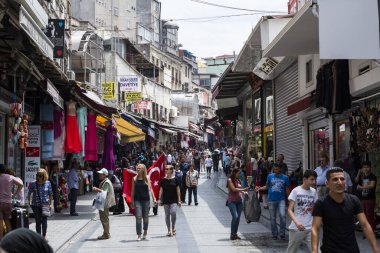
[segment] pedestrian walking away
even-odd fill
[[[195,205],[198,205],[197,193],[198,183],[199,174],[197,170],[194,169],[194,165],[190,165],[189,170],[186,175],[186,182],[188,190],[188,205],[191,205],[192,201],[192,196],[193,194],[194,198]]]
[[[211,177],[211,169],[213,165],[213,162],[210,155],[208,155],[207,159],[206,157],[205,163],[207,174],[207,179],[210,179]]]
[[[120,168],[118,168],[115,170],[115,174],[111,177],[111,181],[113,185],[115,195],[115,199],[116,205],[112,207],[113,214],[116,215],[122,214],[125,210],[124,202],[123,197],[123,188],[122,169]]]
[[[180,158],[179,170],[181,170],[183,174],[181,185],[181,199],[182,203],[187,203],[185,202],[186,196],[187,187],[186,184],[186,174],[189,169],[189,165],[186,161],[186,157],[185,155],[181,155]]]
[[[3,164],[0,164],[0,241],[3,237],[4,231],[3,221],[5,224],[6,230],[8,231],[12,230],[10,219],[11,214],[12,210],[12,198],[20,193],[23,187],[22,181],[11,175],[5,174],[6,170]],[[14,185],[18,186],[16,192],[12,194],[11,190]]]
[[[105,201],[104,210],[99,210],[99,215],[100,219],[103,229],[103,234],[97,238],[100,240],[108,239],[112,236],[110,234],[109,213],[109,208],[115,205],[115,195],[112,183],[108,178],[108,170],[105,168],[103,168],[97,172],[99,175],[100,183],[99,188],[95,187],[93,187],[93,191],[96,192],[100,192],[104,191],[107,192]]]
[[[132,188],[131,192],[132,200],[132,206],[135,210],[137,241],[144,240],[146,239],[148,229],[149,221],[150,198],[153,198],[153,201],[156,205],[156,200],[147,174],[147,170],[145,164],[138,164],[136,168],[138,174],[133,178],[132,183]],[[143,224],[143,229],[144,231],[142,235],[142,222]]]
[[[164,206],[165,215],[165,219],[168,231],[166,236],[176,235],[176,217],[177,205],[180,209],[181,205],[180,183],[178,178],[174,176],[173,170],[174,170],[173,166],[167,165],[165,169],[167,175],[161,180],[160,185],[159,200],[159,204]]]
[[[286,253],[297,253],[302,242],[306,242],[305,243],[311,253],[311,238],[312,216],[312,211],[317,198],[316,190],[312,187],[316,185],[315,183],[317,176],[316,172],[312,170],[306,170],[303,175],[303,182],[301,186],[298,186],[292,190],[288,198],[289,200],[288,214],[292,221],[289,227],[289,242],[288,247]]]
[[[318,176],[317,177],[316,183],[317,185],[317,189],[318,199],[323,200],[328,194],[328,190],[326,186],[326,174],[330,167],[328,164],[328,162],[329,158],[328,158],[327,154],[321,154],[323,155],[319,158],[319,162],[320,166],[318,166],[315,170]]]
[[[76,211],[76,205],[78,192],[79,186],[79,179],[77,169],[78,171],[79,163],[75,160],[73,160],[72,163],[72,167],[68,175],[68,179],[67,182],[69,190],[70,206],[70,215],[73,216],[78,216],[78,214]]]
[[[40,168],[37,173],[36,178],[37,180],[29,184],[28,195],[28,202],[32,208],[36,223],[36,232],[41,235],[41,227],[42,229],[42,235],[45,240],[47,240],[46,233],[47,235],[47,217],[51,215],[49,213],[52,207],[53,194],[51,184],[48,180],[48,174],[45,169]]]
[[[343,169],[339,168],[332,168],[326,172],[326,185],[329,189],[329,193],[324,200],[318,199],[313,210],[312,235],[312,253],[318,253],[318,247],[320,228],[323,222],[323,233],[322,244],[320,248],[323,253],[359,253],[360,251],[356,240],[355,231],[355,226],[354,222],[356,217],[362,227],[364,234],[371,246],[373,252],[380,253],[380,250],[377,244],[375,236],[371,227],[363,211],[362,205],[357,197],[351,194],[345,193],[345,177]]]
[[[266,185],[262,187],[256,187],[256,191],[268,190],[268,201],[269,209],[271,224],[271,228],[273,240],[278,240],[277,213],[279,213],[280,221],[280,238],[285,241],[285,236],[286,216],[285,212],[286,210],[285,197],[289,195],[289,185],[290,185],[288,177],[281,173],[282,169],[282,165],[279,163],[275,163],[274,168],[274,173],[270,174],[267,179]]]
[[[248,187],[244,188],[242,188],[239,178],[240,176],[240,169],[236,168],[232,171],[232,172],[230,176],[227,181],[228,195],[227,203],[232,217],[231,225],[231,229],[230,240],[242,239],[238,236],[238,229],[240,221],[240,218],[243,207],[242,199],[243,197],[243,192],[248,190]]]

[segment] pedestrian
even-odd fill
[[[268,176],[271,172],[271,167],[268,162],[266,158],[267,157],[262,157],[261,160],[259,167],[259,181],[258,183],[260,187],[263,186],[265,186],[267,181]],[[268,209],[269,208],[268,203],[268,191],[267,189],[265,190],[261,190],[260,193],[261,199],[262,197],[263,207],[264,209]],[[253,188],[255,187],[250,187]]]
[[[328,194],[328,190],[326,186],[326,174],[329,169],[330,171],[330,167],[328,163],[329,159],[327,155],[328,154],[322,153],[321,157],[319,158],[319,162],[320,166],[318,166],[315,170],[318,176],[317,177],[316,183],[317,185],[317,189],[318,199],[323,200]]]
[[[226,153],[224,160],[224,171],[227,177],[229,175],[230,167],[231,160],[230,155],[229,153]]]
[[[131,192],[132,200],[132,205],[135,209],[136,227],[137,237],[137,241],[145,240],[146,239],[149,222],[150,198],[153,198],[153,202],[156,203],[156,200],[154,196],[154,193],[151,187],[150,181],[147,175],[147,170],[145,164],[138,164],[136,168],[137,174],[132,181],[132,188]],[[144,232],[142,236],[142,222],[143,224],[143,228]]]
[[[15,177],[11,175],[5,174],[6,170],[3,164],[0,164],[0,240],[3,239],[4,231],[3,222],[5,225],[8,232],[12,229],[10,219],[12,208],[12,198],[18,195],[21,191],[23,187],[22,182]],[[14,185],[17,186],[16,192],[12,194],[11,190]]]
[[[116,205],[113,208],[113,215],[117,215],[122,214],[125,210],[124,202],[123,197],[123,179],[122,170],[121,168],[117,168],[115,171],[114,175],[111,177],[111,181],[114,189],[115,197],[115,201]]]
[[[207,174],[207,179],[211,179],[211,169],[213,165],[213,160],[212,160],[210,155],[209,154],[205,161],[205,163]]]
[[[256,182],[258,174],[258,156],[256,152],[254,155],[253,150],[251,150],[250,153],[250,166],[249,166],[251,170],[252,177],[252,181],[255,182]]]
[[[214,173],[218,171],[219,161],[219,152],[218,150],[214,150],[212,154],[213,168]]]
[[[291,192],[289,196],[289,201],[288,214],[292,221],[289,227],[289,242],[288,247],[286,253],[297,253],[299,249],[300,244],[304,241],[311,253],[311,238],[312,216],[312,212],[314,205],[317,200],[317,196],[316,191],[313,187],[315,187],[315,183],[317,176],[316,172],[312,170],[306,170],[303,175],[303,181],[302,185],[295,187]]]
[[[8,233],[0,242],[0,253],[26,253],[24,252],[31,253],[52,253],[54,252],[51,246],[40,235],[33,231],[25,228],[19,228]]]
[[[181,199],[182,203],[186,203],[185,201],[186,197],[186,193],[187,189],[186,184],[186,178],[185,176],[187,172],[189,169],[189,165],[186,161],[186,157],[185,155],[181,155],[180,158],[179,170],[181,170],[183,175],[181,185]]]
[[[276,163],[277,161],[278,165],[279,163],[281,167],[281,173],[286,176],[288,176],[288,168],[286,163],[284,162],[285,158],[283,154],[279,154],[277,157]]]
[[[375,214],[376,194],[377,178],[371,171],[371,161],[364,161],[361,168],[358,173],[356,178],[354,179],[357,184],[357,189],[359,192],[359,198],[363,207],[363,211],[367,219],[373,230],[375,229]]]
[[[189,168],[189,170],[186,175],[186,182],[188,190],[188,205],[191,205],[192,201],[192,195],[194,196],[194,200],[196,207],[198,204],[197,193],[198,181],[199,175],[198,171],[194,169],[194,165],[191,164]]]
[[[58,177],[58,165],[56,164],[54,164],[51,170],[49,178],[50,182],[51,182],[53,194],[54,206],[54,212],[56,213],[60,213],[60,209],[58,208],[59,204],[59,194],[58,190],[59,186]]]
[[[100,220],[102,224],[103,230],[103,234],[96,239],[101,240],[108,239],[112,236],[110,234],[109,213],[109,208],[115,205],[115,195],[112,183],[108,178],[108,170],[105,168],[103,168],[97,172],[99,175],[100,185],[99,183],[99,188],[95,187],[93,187],[93,191],[96,192],[100,192],[104,191],[107,192],[106,198],[105,201],[104,210],[99,210],[99,214]]]
[[[47,235],[47,215],[45,215],[44,210],[47,208],[51,208],[52,206],[53,195],[51,183],[48,179],[48,175],[45,169],[40,168],[37,173],[36,177],[36,181],[29,184],[28,191],[28,202],[32,208],[36,223],[36,232],[41,235],[41,226],[42,228],[42,235],[45,240],[47,240],[46,233]]]
[[[352,194],[353,190],[353,184],[350,175],[344,169],[344,164],[342,160],[335,160],[332,168],[336,167],[340,168],[344,170],[345,178],[345,192],[348,193]]]
[[[77,169],[78,171],[79,163],[75,160],[73,160],[71,169],[70,169],[67,182],[69,190],[70,210],[70,215],[73,216],[78,216],[78,214],[76,211],[76,206],[77,198],[79,187],[79,179]]]
[[[167,165],[165,169],[166,173],[165,177],[161,180],[160,185],[159,200],[159,204],[164,206],[165,215],[165,219],[168,231],[167,236],[176,235],[176,226],[175,228],[176,221],[176,217],[177,205],[180,209],[181,204],[180,182],[178,178],[174,176],[173,170],[174,170],[173,166]]]
[[[196,151],[194,157],[194,164],[195,168],[198,172],[198,176],[200,174],[201,162],[201,156],[198,151]]]
[[[280,238],[285,241],[285,236],[286,216],[285,212],[286,210],[285,197],[289,195],[289,185],[290,185],[288,177],[282,173],[282,164],[278,163],[274,163],[274,173],[270,174],[267,179],[266,185],[262,187],[256,187],[256,191],[263,190],[268,190],[268,202],[271,224],[271,228],[273,240],[277,240],[278,238],[277,216],[277,212],[279,213],[280,221]]]
[[[243,188],[241,184],[239,179],[240,175],[240,169],[236,168],[234,168],[230,176],[227,181],[228,195],[227,203],[232,217],[231,225],[231,229],[230,240],[242,239],[237,235],[240,219],[240,218],[243,207],[242,198],[243,200],[243,192],[249,189],[248,188]]]
[[[205,157],[204,152],[201,153],[200,164],[200,172],[204,172],[206,171],[205,164]]]
[[[323,253],[359,253],[360,251],[356,239],[354,222],[356,217],[360,224],[366,237],[372,248],[373,252],[380,253],[380,250],[377,245],[376,239],[370,224],[368,222],[359,199],[355,196],[347,193],[345,193],[345,178],[343,169],[339,168],[334,168],[326,171],[326,186],[328,187],[329,191],[328,195],[322,200],[318,199],[313,209],[312,236],[312,253],[318,253],[319,231],[323,222],[323,234],[322,245],[320,248]]]
[[[12,191],[12,204],[15,206],[24,206],[25,204],[25,202],[24,191],[22,190],[16,194],[18,186],[17,185],[13,185],[12,188],[11,193]],[[6,174],[13,176],[22,184],[23,184],[23,181],[18,177],[16,175],[14,170],[9,168],[7,169],[6,170]]]

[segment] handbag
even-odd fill
[[[42,204],[42,200],[40,196],[37,182],[35,182],[37,191],[38,198],[40,199],[42,212],[42,216],[46,217],[50,217],[52,215],[51,210],[51,209],[50,205],[46,204]]]

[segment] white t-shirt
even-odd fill
[[[304,225],[306,230],[310,230],[312,226],[312,213],[314,205],[317,200],[317,194],[315,189],[311,188],[308,190],[303,189],[302,186],[298,186],[293,189],[288,198],[290,200],[295,201],[294,209],[294,213],[298,222]],[[292,221],[288,229],[294,230],[298,230],[294,222]]]
[[[207,158],[205,161],[206,168],[207,167],[212,167],[213,166],[213,162],[211,158]]]
[[[167,163],[170,164],[172,163],[172,155],[170,154],[168,154],[167,159]]]
[[[251,158],[252,171],[257,171],[258,169],[258,163],[257,159],[253,158]]]

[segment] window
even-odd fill
[[[313,71],[312,60],[310,60],[306,62],[306,86],[308,87],[312,84],[313,78]]]

